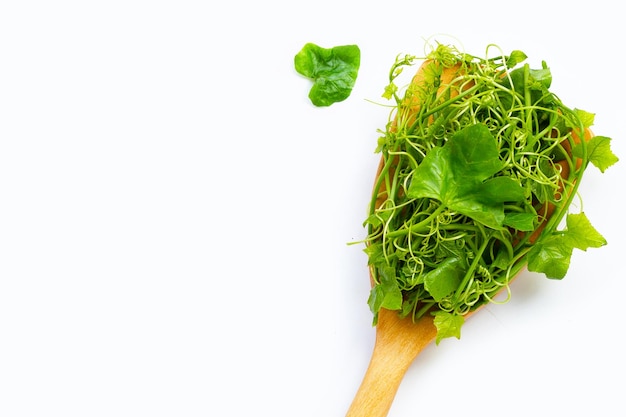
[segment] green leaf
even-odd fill
[[[383,250],[383,245],[380,243],[373,243],[366,246],[364,250],[368,257],[368,265],[382,265],[386,261]]]
[[[460,340],[462,326],[464,322],[464,317],[462,316],[443,311],[436,311],[434,319],[434,324],[437,330],[436,343],[438,345],[442,339],[450,337],[455,337]]]
[[[360,48],[356,45],[348,45],[338,46],[328,49],[308,42],[295,57],[294,62],[296,71],[306,77],[312,79],[314,83],[309,93],[309,98],[315,106],[329,106],[334,103],[342,101],[349,97],[355,84],[360,66]]]
[[[428,291],[435,301],[439,302],[458,288],[465,272],[463,265],[459,258],[448,258],[442,262],[434,269],[425,274],[423,279],[425,289]]]
[[[603,136],[593,136],[587,143],[588,160],[603,173],[604,173],[606,169],[615,164],[619,159],[612,151],[610,146],[611,138]],[[572,151],[574,156],[582,157],[582,144],[577,144]]]
[[[507,201],[520,201],[524,199],[524,191],[519,183],[511,178],[489,178],[500,171],[504,165],[500,159],[496,140],[484,124],[475,124],[462,129],[450,138],[444,146],[432,149],[416,169],[408,190],[408,196],[412,198],[435,198],[449,208],[493,228],[502,228],[505,216],[503,203]]]
[[[568,214],[566,220],[566,229],[558,234],[550,236],[545,239],[538,242],[532,247],[528,254],[528,268],[530,271],[543,273],[549,278],[562,279],[566,274],[570,263],[573,250],[575,248],[586,251],[589,248],[597,248],[607,244],[606,240],[600,234],[591,224],[584,213],[577,214]]]
[[[506,62],[507,67],[509,68],[513,68],[513,67],[527,59],[527,55],[523,52],[519,50],[516,50],[512,51],[508,58]]]
[[[479,193],[479,199],[486,204],[495,204],[508,201],[522,201],[525,197],[525,192],[518,181],[510,177],[499,176],[491,179],[484,182],[477,191]]]
[[[528,271],[543,273],[549,278],[556,279],[560,279],[564,278],[568,270],[573,250],[572,242],[564,235],[555,235],[535,244],[528,253]]]
[[[569,239],[572,247],[585,251],[589,248],[598,248],[607,244],[607,242],[603,236],[593,227],[587,217],[584,213],[580,213],[576,214],[568,214],[566,220],[567,230],[566,228],[565,235],[567,239]]]
[[[503,85],[514,90],[520,94],[524,95],[527,89],[530,93],[532,102],[536,104],[548,105],[553,99],[548,90],[552,81],[551,71],[547,66],[545,62],[542,62],[542,69],[531,69],[527,63],[525,65],[509,72],[509,76],[502,79]],[[500,99],[503,107],[508,108],[513,104],[511,95],[502,93]]]
[[[495,258],[492,262],[492,266],[496,268],[498,268],[502,270],[506,270],[508,268],[511,261],[511,257],[509,253],[506,249],[501,249],[497,254]]]
[[[389,310],[400,310],[402,306],[402,294],[397,284],[395,273],[395,269],[392,267],[379,268],[381,282],[373,286],[368,300],[368,304],[372,312],[377,313],[381,308],[385,308]]]
[[[574,109],[574,111],[576,115],[581,121],[583,123],[583,127],[587,128],[593,125],[594,124],[595,114],[579,109]],[[577,128],[580,126],[573,126],[571,127]]]
[[[512,87],[517,91],[521,93],[525,91],[525,87],[539,92],[549,88],[552,81],[551,71],[543,61],[541,69],[530,69],[527,64],[510,72],[510,77],[512,82],[512,86],[507,79],[503,80],[505,85]],[[535,95],[534,98],[539,97]]]
[[[537,215],[533,213],[506,213],[503,223],[506,226],[508,226],[520,231],[524,231],[526,232],[535,230],[535,225],[537,221]]]
[[[496,140],[487,127],[483,124],[477,123],[466,127],[456,133],[447,143],[444,147],[448,150],[448,157],[453,169],[459,174],[478,180],[483,180],[500,171],[503,167],[503,163],[499,158],[499,154]]]
[[[383,98],[390,100],[393,96],[397,91],[397,86],[392,82],[386,86],[383,94],[382,95]]]
[[[542,69],[530,69],[530,88],[534,90],[543,91],[551,86],[552,80],[552,75],[550,70],[547,66],[545,62],[542,62]]]
[[[441,260],[449,258],[462,258],[466,256],[466,252],[463,250],[463,246],[456,240],[443,240],[438,243],[435,249],[436,259]]]

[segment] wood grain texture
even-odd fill
[[[401,382],[409,367],[419,353],[436,338],[436,330],[431,316],[424,316],[415,323],[409,319],[401,319],[396,312],[383,309],[379,313],[379,317],[376,332],[375,344],[369,365],[362,382],[348,411],[346,417],[385,417],[389,411]]]

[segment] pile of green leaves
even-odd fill
[[[524,267],[557,280],[565,276],[574,249],[587,250],[605,245],[606,241],[591,224],[584,212],[570,213],[569,209],[585,170],[590,162],[603,172],[618,160],[610,148],[610,137],[596,136],[587,141],[579,139],[593,123],[594,115],[582,110],[568,108],[549,90],[553,76],[545,63],[538,69],[530,69],[521,50],[491,58],[481,58],[458,52],[454,47],[438,45],[424,61],[421,81],[410,83],[401,96],[396,81],[404,68],[412,66],[418,59],[413,56],[399,56],[390,71],[389,83],[383,96],[395,101],[386,129],[381,134],[376,151],[382,154],[380,170],[374,188],[368,217],[365,222],[368,231],[366,249],[374,283],[368,302],[376,321],[381,308],[396,310],[401,317],[415,320],[432,313],[438,332],[436,342],[446,337],[459,337],[465,315],[494,299]],[[441,76],[446,68],[455,72],[447,84]],[[532,233],[541,226],[541,233]]]

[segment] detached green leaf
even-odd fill
[[[462,326],[464,323],[464,317],[462,316],[443,311],[439,311],[435,313],[434,324],[437,329],[436,344],[438,345],[442,339],[450,337],[455,337],[460,340]]]
[[[294,62],[296,71],[306,77],[312,79],[314,83],[309,93],[309,98],[315,106],[329,106],[334,103],[342,101],[349,97],[355,84],[360,66],[360,48],[356,45],[348,45],[338,46],[328,49],[308,42],[295,57]]]
[[[496,140],[484,124],[476,124],[467,127],[453,135],[443,147],[432,149],[415,170],[408,192],[410,198],[435,198],[451,209],[493,228],[502,228],[505,217],[503,203],[507,201],[520,201],[524,199],[524,191],[519,183],[511,178],[499,177],[489,178],[501,170],[504,164],[500,159]]]
[[[593,136],[587,143],[588,160],[603,173],[608,168],[620,160],[612,151],[610,147],[611,138],[603,136]],[[574,156],[582,157],[582,144],[577,144],[572,151]]]

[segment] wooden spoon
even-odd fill
[[[401,319],[395,311],[380,309],[376,328],[375,343],[369,364],[361,384],[345,417],[383,417],[387,416],[399,387],[407,371],[414,360],[436,337],[437,332],[432,316],[426,315],[415,321],[408,319]],[[547,218],[531,236],[530,241],[534,242],[547,222]],[[569,169],[567,164],[561,163],[561,176],[565,178],[569,177]],[[587,128],[582,136],[588,141],[594,134]],[[549,204],[545,209],[548,219],[555,208]],[[423,76],[419,70],[412,82],[420,82]],[[574,138],[576,142],[581,139],[573,132]],[[451,79],[450,71],[443,75]],[[382,160],[377,175],[379,175],[382,165]],[[465,315],[466,318],[477,310]]]
[[[436,330],[431,316],[424,316],[415,322],[409,319],[400,319],[397,312],[381,309],[379,313],[374,347],[370,362],[361,384],[345,417],[382,417],[387,416],[401,382],[410,365],[421,351],[436,338]]]

